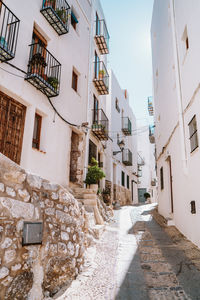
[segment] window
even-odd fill
[[[99,64],[100,60],[95,50],[95,71],[94,69],[95,73],[95,78],[99,79],[97,78],[99,78],[99,72],[100,62]]]
[[[118,112],[119,113],[120,113],[119,102],[117,98],[116,97],[115,103],[115,107]]]
[[[188,37],[187,26],[186,26],[183,33],[182,38],[182,42],[183,54],[183,58],[184,58],[189,48],[189,41]]]
[[[41,129],[42,117],[36,113],[35,115],[34,128],[33,134],[32,147],[39,150],[40,146],[40,139]]]
[[[100,23],[98,14],[96,12],[96,35],[99,36],[100,34]]]
[[[93,122],[94,123],[98,123],[99,119],[99,109],[98,111],[99,107],[99,103],[98,100],[95,96],[94,94],[94,112],[93,119],[94,117]]]
[[[72,76],[72,87],[77,93],[78,85],[78,76],[74,70],[73,69]]]
[[[129,189],[129,176],[127,174],[127,189]]]
[[[165,189],[164,188],[164,180],[163,171],[163,167],[161,167],[160,170],[160,182],[161,190]]]
[[[97,159],[97,147],[90,139],[89,142],[89,154],[88,163],[90,164],[93,157],[96,159]]]
[[[122,186],[125,186],[125,174],[122,170],[121,177],[121,182]]]
[[[78,20],[74,12],[72,10],[71,12],[71,23],[72,27],[76,30],[77,28]]]
[[[197,131],[196,116],[194,116],[188,125],[189,127],[189,136],[191,148],[191,152],[193,152],[198,146],[198,140]]]

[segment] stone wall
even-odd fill
[[[123,205],[127,205],[132,204],[132,199],[131,190],[126,188],[125,187],[114,184],[114,194],[113,192],[115,199],[113,200],[119,203],[119,204],[123,206]]]
[[[35,175],[29,174],[0,153],[0,298],[5,300],[42,299],[44,295],[53,295],[61,288],[63,284],[69,283],[75,278],[82,268],[86,240],[85,215],[85,211],[81,204],[64,188],[56,184],[52,184]],[[43,221],[43,236],[41,245],[34,245],[22,246],[22,238],[24,221]]]

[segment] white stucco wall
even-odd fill
[[[164,189],[161,191],[159,183],[159,211],[163,216],[172,218],[178,229],[188,238],[200,247],[200,235],[199,231],[200,203],[198,195],[198,181],[200,154],[199,147],[191,153],[188,124],[196,114],[198,141],[200,130],[200,119],[199,114],[200,110],[199,101],[200,97],[199,88],[200,71],[197,67],[200,59],[199,55],[200,45],[198,29],[200,25],[199,15],[200,11],[200,4],[198,0],[193,0],[192,3],[185,0],[178,0],[174,1],[174,19],[172,13],[172,8],[170,5],[173,1],[167,1],[163,2],[155,0],[152,22],[152,33],[153,68],[155,108],[156,114],[156,141],[158,161],[158,182],[160,182],[160,168],[163,167],[164,173]],[[174,213],[171,212],[171,196],[168,161],[166,160],[169,155],[171,156],[172,170],[172,180],[174,209]],[[196,214],[191,214],[190,201],[195,201],[196,205]],[[187,32],[189,47],[186,52],[184,31]],[[179,123],[178,108],[181,112],[183,124]],[[180,85],[174,75],[178,72],[180,80]],[[173,37],[176,37],[177,48],[174,46]],[[173,20],[175,20],[175,32],[173,29]],[[173,53],[173,47],[177,50]],[[158,68],[158,76],[155,75]],[[178,57],[178,68],[176,68],[177,62]],[[182,95],[179,100],[178,94]]]

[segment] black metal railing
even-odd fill
[[[28,65],[28,70],[27,75],[25,79],[35,86],[36,88],[40,90],[46,95],[50,97],[57,96],[59,93],[60,79],[61,69],[61,65],[49,51],[43,46],[42,47],[39,43],[35,43],[30,45],[30,53]]]
[[[132,135],[132,124],[129,118],[127,117],[122,117],[122,130],[124,134],[128,136]]]
[[[132,152],[128,149],[124,149],[122,153],[122,160],[123,164],[125,164],[127,166],[132,166]]]
[[[43,0],[41,12],[50,24],[59,35],[60,35],[68,33],[69,29],[70,13],[70,7],[66,0]]]
[[[110,38],[105,21],[106,20],[96,20],[95,23],[96,28],[95,33],[95,39],[98,46],[99,50],[101,53],[102,54],[108,54],[109,52],[109,40]]]
[[[149,139],[150,143],[154,144],[155,142],[155,126],[153,125],[151,126],[149,126]]]
[[[109,121],[107,117],[102,109],[94,109],[93,112],[93,119],[92,130],[95,134],[100,140],[107,140],[108,138]]]
[[[100,95],[105,95],[109,93],[109,75],[105,65],[103,61],[98,61],[94,63],[94,82],[97,89]]]
[[[14,58],[16,50],[18,36],[19,26],[19,20],[5,4],[0,0],[0,60],[1,62],[10,60],[10,59]]]

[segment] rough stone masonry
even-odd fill
[[[85,211],[81,204],[70,194],[68,190],[56,184],[52,184],[38,176],[27,173],[17,165],[4,156],[0,154],[0,298],[5,300],[42,299],[44,295],[48,295],[52,296],[61,288],[63,284],[70,283],[82,269],[86,238]],[[43,224],[43,231],[42,244],[38,245],[32,245],[22,246],[22,240],[24,221],[41,221]]]

